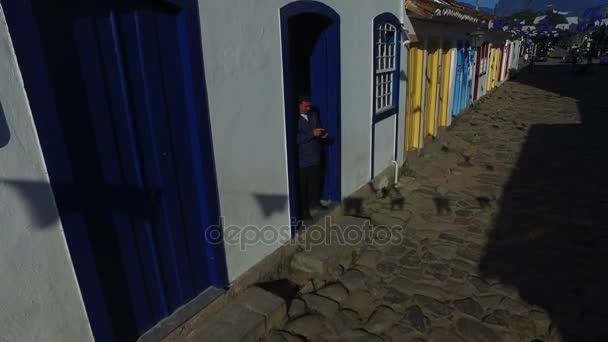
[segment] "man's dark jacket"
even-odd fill
[[[313,166],[320,165],[322,156],[322,146],[320,142],[320,138],[315,138],[313,131],[316,128],[322,128],[318,114],[314,112],[308,112],[308,120],[304,119],[301,115],[298,115],[298,127],[297,138],[298,150],[299,168],[303,168]]]

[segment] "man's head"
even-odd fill
[[[298,100],[298,104],[299,114],[306,114],[311,111],[312,106],[312,102],[310,98],[305,96],[301,96]]]

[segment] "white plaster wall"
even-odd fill
[[[374,172],[376,176],[388,167],[395,158],[395,132],[396,118],[394,116],[377,123],[375,126],[376,133],[375,133],[374,156]]]
[[[93,339],[62,229],[58,219],[52,224],[43,226],[32,206],[32,193],[24,192],[23,183],[36,183],[36,205],[45,207],[45,215],[57,216],[56,208],[33,121],[2,9],[0,9],[0,120],[5,120],[4,132],[0,132],[6,138],[6,129],[11,134],[7,144],[0,146],[0,341],[92,341]]]
[[[267,0],[245,1],[238,0],[204,1],[199,2],[205,65],[221,209],[227,227],[234,226],[243,227],[249,224],[275,227],[270,230],[289,238],[288,189],[281,50],[280,19],[280,8],[292,1],[285,0]],[[341,117],[342,121],[341,182],[342,197],[351,193],[370,180],[372,91],[372,26],[374,17],[388,11],[401,18],[401,0],[325,0],[341,17]],[[226,244],[226,250],[229,278],[233,280],[281,245],[284,240],[268,244],[250,246],[245,252],[237,246]],[[275,196],[277,207],[271,212],[264,213],[258,200],[259,195]],[[384,124],[375,131],[378,136],[386,134],[393,136],[390,146],[378,146],[393,151],[395,128]]]

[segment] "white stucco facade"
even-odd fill
[[[290,222],[287,160],[280,18],[280,9],[292,1],[282,0],[263,0],[251,2],[224,0],[224,1],[199,1],[205,66],[221,210],[226,227],[267,226],[285,238],[289,237]],[[373,20],[378,14],[390,12],[402,21],[402,2],[398,0],[351,1],[328,0],[322,1],[340,15],[341,97],[341,196],[346,196],[367,183],[371,179],[372,130],[372,55]],[[399,126],[396,130],[396,118],[389,118],[376,125],[374,148],[375,174],[389,166],[394,158],[395,140],[399,141],[399,156],[403,155],[403,136],[395,137],[395,133],[404,132],[405,80],[401,80]],[[257,244],[244,250],[237,245],[225,245],[229,277],[231,281],[278,248],[286,239],[279,239],[272,243]],[[277,205],[270,213],[262,208],[259,198],[274,198]],[[402,51],[401,71],[406,71],[405,55]]]
[[[36,131],[4,16],[0,6],[0,136],[0,217],[1,221],[0,244],[0,341],[93,341],[80,292],[54,201]]]

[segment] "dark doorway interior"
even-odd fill
[[[293,117],[288,120],[288,151],[292,165],[290,167],[290,183],[298,179],[298,147],[296,143],[297,127],[297,101],[300,96],[307,96],[311,97],[315,105],[314,109],[319,115],[322,124],[329,132],[330,138],[325,145],[325,154],[322,167],[324,171],[322,180],[321,199],[329,201],[339,201],[339,113],[338,109],[339,97],[338,87],[339,69],[339,41],[337,24],[328,17],[313,13],[306,13],[291,17],[288,21],[288,42],[289,64],[286,71],[289,76],[291,93],[287,95],[286,101],[289,105],[287,115]],[[291,201],[298,201],[299,196],[292,196]],[[292,204],[292,208],[299,207]]]
[[[298,97],[302,95],[311,96],[311,69],[313,61],[313,52],[315,47],[323,37],[322,34],[331,23],[329,19],[323,16],[316,14],[304,14],[293,17],[289,21],[290,61],[292,66],[291,70],[294,93],[292,95],[295,104]]]

